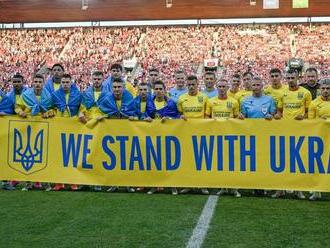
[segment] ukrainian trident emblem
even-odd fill
[[[22,122],[16,122],[14,126],[10,125],[11,137],[9,141],[9,153],[8,162],[10,167],[24,174],[31,174],[37,171],[44,169],[47,165],[47,147],[48,139],[47,141],[48,123],[36,123],[36,125],[32,125],[35,123],[31,123],[24,122],[25,125],[22,125]],[[47,128],[41,128],[46,125]]]

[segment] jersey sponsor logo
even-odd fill
[[[202,112],[203,108],[201,107],[184,107],[184,112]]]
[[[285,106],[285,108],[292,109],[300,109],[301,107],[301,103],[286,103]]]
[[[230,116],[230,112],[214,112],[213,115],[214,118],[229,118]]]
[[[299,92],[297,96],[297,97],[299,100],[303,99],[304,95],[304,93],[303,92]]]
[[[204,97],[202,96],[198,96],[198,101],[199,103],[203,103],[204,99]]]

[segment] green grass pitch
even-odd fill
[[[0,191],[0,247],[131,247],[185,247],[203,209],[208,196],[196,195],[182,195],[174,196],[167,194],[160,194],[148,195],[140,193],[131,194],[127,193],[58,192],[50,192],[32,191],[28,192],[14,191]],[[221,196],[208,231],[203,247],[330,247],[330,196],[326,195],[322,201],[312,202],[305,200],[257,198],[245,196],[239,199],[228,196]]]

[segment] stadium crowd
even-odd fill
[[[201,65],[205,59],[218,58],[223,69],[220,74],[229,75],[251,70],[256,74],[265,77],[271,67],[283,68],[288,60],[293,57],[302,58],[306,63],[319,69],[321,77],[326,77],[330,63],[328,35],[330,31],[330,24],[315,24],[311,26],[306,24],[278,24],[276,25],[233,25],[165,27],[120,27],[112,28],[104,27],[53,29],[29,29],[1,30],[0,35],[0,67],[1,75],[0,82],[6,83],[14,73],[21,73],[26,79],[30,79],[34,72],[38,69],[46,68],[57,62],[62,63],[81,89],[85,89],[89,82],[90,72],[94,70],[99,70],[108,73],[110,64],[133,58],[141,65],[142,69],[132,80],[143,81],[143,75],[149,68],[154,67],[158,68],[166,85],[171,87],[174,81],[173,74],[174,70],[183,69],[187,74],[200,72]]]

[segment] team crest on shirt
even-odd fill
[[[323,104],[321,103],[316,106],[319,111],[323,106]]]
[[[23,174],[28,175],[39,171],[45,169],[47,165],[48,155],[48,123],[44,122],[16,121],[9,121],[8,140],[8,155],[7,159],[9,167]]]
[[[203,103],[204,99],[204,97],[202,96],[198,96],[198,101],[199,103]]]
[[[303,99],[304,95],[304,93],[300,92],[299,92],[297,96],[298,99]]]

